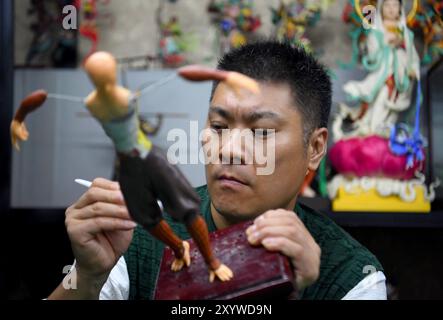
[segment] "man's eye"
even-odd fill
[[[220,124],[211,124],[210,127],[212,130],[218,133],[221,133],[222,130],[227,129],[227,126]]]
[[[268,137],[274,133],[276,131],[273,129],[252,129],[252,131],[255,137],[259,137],[264,138]]]

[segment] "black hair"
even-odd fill
[[[224,55],[220,60],[217,68],[222,70],[239,72],[252,78],[258,81],[288,84],[291,90],[295,107],[300,111],[304,125],[304,140],[306,144],[312,132],[318,128],[327,127],[331,106],[332,92],[330,79],[324,67],[312,56],[303,49],[299,47],[294,47],[287,43],[283,43],[275,41],[268,40],[249,44],[233,50]],[[211,102],[218,83],[214,81],[211,97]]]

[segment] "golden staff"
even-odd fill
[[[407,22],[409,25],[415,16],[418,9],[419,4],[418,0],[414,0],[413,5],[410,11],[407,16]],[[362,20],[362,21],[368,25],[370,25],[370,24],[366,18],[364,16],[362,12],[360,4],[360,0],[354,0],[354,7],[357,13]]]

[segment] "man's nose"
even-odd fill
[[[253,141],[252,132],[249,130],[232,129],[222,133],[221,150],[219,154],[222,164],[238,165],[242,165],[249,164],[250,157],[251,153],[250,148],[252,148],[254,142]]]

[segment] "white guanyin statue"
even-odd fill
[[[354,108],[341,104],[339,114],[335,120],[333,125],[334,141],[351,136],[367,136],[373,134],[377,134],[385,137],[389,136],[389,128],[397,122],[399,113],[407,109],[411,104],[411,97],[413,92],[414,80],[420,77],[420,59],[414,45],[414,39],[412,31],[407,29],[405,11],[401,0],[378,0],[375,22],[368,34],[365,45],[365,52],[362,58],[363,67],[368,71],[368,75],[361,81],[349,81],[344,86],[344,90],[350,102],[361,106]],[[344,126],[344,119],[351,122],[351,126],[345,131]]]

